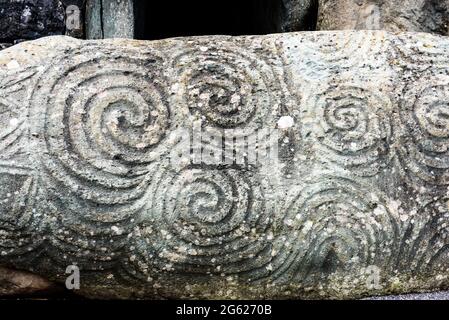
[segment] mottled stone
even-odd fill
[[[90,39],[117,38],[134,38],[134,17],[133,0],[87,0],[86,14],[87,16],[87,38]]]
[[[125,40],[81,41],[65,37],[54,37],[23,43],[0,52],[0,263],[31,271],[53,281],[65,283],[67,265],[77,265],[81,272],[81,294],[91,297],[148,298],[349,298],[449,288],[449,38],[417,33],[390,34],[379,30],[280,34],[268,36],[179,38],[152,42]]]
[[[310,30],[310,31],[315,30],[316,24],[318,5],[318,0],[281,0],[276,2],[282,5],[281,14],[281,18],[279,22],[280,30],[282,32],[288,32]]]
[[[65,33],[65,24],[64,20],[65,14],[64,8],[61,2],[57,0],[2,0],[0,3],[0,42],[13,42],[20,39],[35,39],[41,37],[52,35],[61,35]]]
[[[449,0],[405,0],[401,1],[385,0],[319,0],[319,11],[318,30],[340,30],[344,29],[369,30],[408,31],[423,32],[427,32],[445,35],[449,35]]]

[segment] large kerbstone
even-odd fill
[[[246,298],[350,298],[381,294],[449,288],[449,39],[428,34],[345,31],[245,37],[204,37],[145,42],[128,40],[80,41],[65,37],[52,37],[21,44],[0,52],[0,265],[31,271],[64,284],[67,266],[76,264],[81,270],[81,294],[97,297]],[[203,134],[202,143],[183,153],[177,130],[186,129],[180,140],[190,142],[201,122],[203,132],[214,133],[218,140]],[[212,162],[209,153],[197,158],[201,146],[216,154],[224,147],[231,157]],[[258,143],[260,153],[256,162],[249,150]],[[264,158],[264,149],[279,150]],[[224,141],[217,133],[227,130]]]

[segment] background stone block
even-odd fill
[[[449,35],[449,0],[407,0],[403,1],[383,0],[320,0],[318,26],[318,30],[334,30],[338,29],[373,30],[405,31],[426,32],[445,35]]]
[[[61,2],[56,0],[2,0],[0,3],[0,42],[13,42],[16,40],[28,40],[51,35],[61,35],[65,34],[65,24],[64,19],[65,13],[64,8]]]

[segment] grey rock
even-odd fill
[[[281,17],[278,24],[281,32],[308,31],[315,30],[316,24],[316,16],[318,8],[318,0],[282,0],[277,2],[281,4],[282,8],[280,12],[281,12]]]
[[[86,14],[87,16],[87,38],[90,39],[117,38],[134,38],[134,15],[133,0],[87,0]]]
[[[0,42],[13,42],[18,39],[34,39],[51,35],[61,35],[65,33],[65,24],[64,20],[65,14],[64,8],[61,2],[57,0],[2,0],[0,3]]]
[[[393,296],[387,296],[373,297],[365,299],[366,300],[386,300],[391,301],[412,300],[420,300],[418,301],[431,300],[433,301],[438,300],[449,300],[449,292],[447,291],[444,291],[440,292],[418,293],[413,294],[409,294]]]
[[[449,35],[449,0],[407,0],[403,1],[383,0],[320,0],[318,30],[354,29],[361,30],[366,29],[375,30],[380,29],[392,31],[410,31],[436,33],[436,34]]]
[[[449,38],[420,33],[393,34],[381,31],[341,31],[242,37],[190,37],[151,42],[124,40],[81,41],[65,37],[52,37],[20,44],[0,52],[0,264],[29,271],[64,284],[69,264],[81,268],[81,294],[95,298],[354,298],[449,288],[449,191]]]

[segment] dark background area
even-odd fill
[[[284,11],[282,0],[195,0],[173,1],[167,0],[157,1],[137,0],[135,4],[135,10],[136,24],[135,35],[137,39],[149,40],[180,36],[207,35],[243,35],[275,33],[280,31],[280,20]]]

